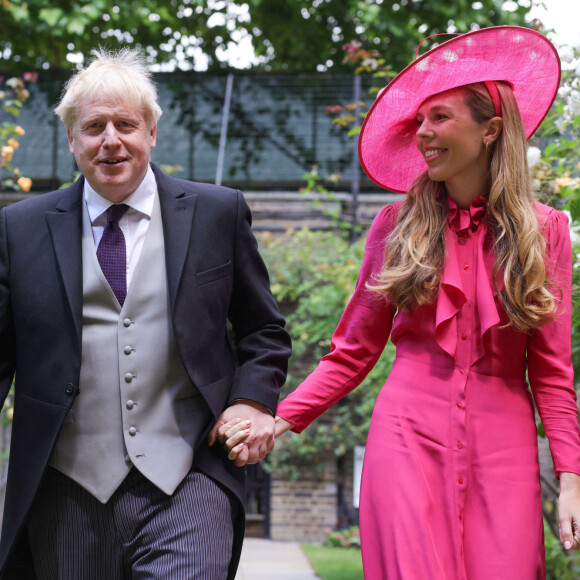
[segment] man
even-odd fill
[[[70,80],[56,112],[67,128],[70,149],[83,175],[73,186],[7,207],[0,214],[0,395],[4,400],[15,374],[15,404],[5,512],[0,547],[0,568],[4,579],[122,580],[147,578],[216,580],[235,577],[243,534],[243,464],[261,460],[273,446],[274,414],[290,351],[290,341],[269,289],[268,276],[250,229],[250,213],[240,191],[172,179],[150,163],[150,152],[156,145],[157,121],[161,115],[154,86],[140,57],[130,50],[117,53],[95,52],[96,60]],[[235,466],[222,446],[215,444],[217,427],[238,418],[248,434]],[[227,336],[230,321],[234,347]]]

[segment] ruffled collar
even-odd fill
[[[453,231],[460,232],[469,229],[472,231],[476,231],[485,215],[488,200],[485,196],[480,196],[472,201],[468,209],[459,209],[454,199],[447,195],[447,201],[449,210],[448,217],[448,222],[450,227]]]
[[[493,241],[488,235],[487,222],[485,218],[487,198],[479,197],[473,201],[468,209],[459,209],[453,199],[447,196],[449,211],[448,226],[445,231],[447,256],[441,279],[441,284],[436,307],[436,340],[441,347],[453,357],[456,353],[458,336],[457,331],[457,314],[468,298],[463,287],[461,272],[463,264],[459,264],[456,246],[458,242],[458,233],[478,230],[476,245],[476,262],[474,288],[475,311],[479,319],[478,332],[474,338],[474,362],[485,354],[485,334],[492,327],[500,323],[500,317],[495,299],[498,290],[503,287],[502,277],[498,275],[495,285],[493,278],[494,256]]]

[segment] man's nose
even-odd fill
[[[103,144],[106,146],[116,146],[119,142],[119,137],[117,129],[113,123],[108,123],[105,128],[103,132]]]

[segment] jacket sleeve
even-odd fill
[[[571,303],[572,261],[571,244],[566,215],[561,212],[553,210],[547,217],[542,231],[546,242],[546,272],[557,302],[557,312],[555,317],[544,323],[529,335],[527,348],[528,362],[528,375],[531,388],[549,443],[556,474],[566,471],[580,474],[580,431],[578,423],[578,413],[571,356]]]
[[[11,387],[13,378],[15,365],[14,334],[10,294],[10,281],[9,254],[6,223],[6,210],[0,211],[0,409]]]
[[[373,273],[378,273],[382,268],[384,260],[385,240],[392,230],[396,219],[396,207],[387,205],[376,217],[370,229],[365,248],[363,262],[354,293],[343,314],[332,338],[330,352],[322,358],[317,367],[297,389],[280,403],[277,415],[294,424],[293,431],[300,432],[325,411],[360,384],[378,361],[390,334],[395,309],[376,293],[368,290],[365,284],[371,281]]]
[[[291,353],[291,343],[289,335],[284,328],[285,322],[279,312],[270,288],[268,272],[258,250],[257,242],[251,230],[251,216],[249,208],[242,194],[237,192],[237,215],[234,258],[234,281],[229,316],[233,332],[238,361],[238,368],[230,396],[229,405],[238,399],[249,399],[264,405],[275,414],[281,385],[285,382],[288,359]]]

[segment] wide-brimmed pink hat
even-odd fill
[[[531,29],[515,26],[499,26],[477,30],[456,36],[420,56],[395,77],[379,95],[366,116],[359,138],[359,156],[363,169],[372,180],[385,189],[396,192],[407,192],[417,176],[428,168],[415,143],[417,111],[422,103],[431,96],[453,88],[477,82],[504,81],[511,85],[520,110],[527,138],[531,137],[548,112],[556,96],[560,81],[560,62],[556,49],[545,36]]]

